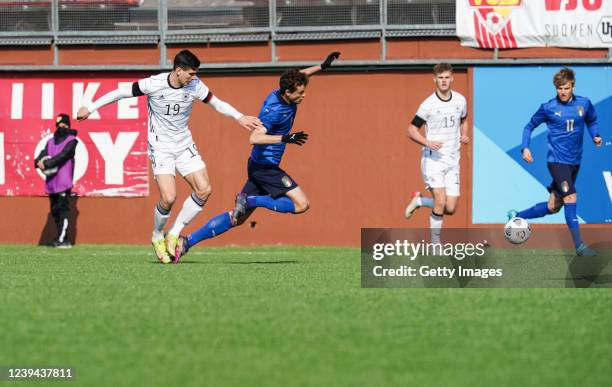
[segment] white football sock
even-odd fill
[[[437,215],[432,212],[430,216],[431,241],[433,243],[441,243],[440,237],[443,220],[443,216]]]
[[[167,210],[161,207],[162,206],[158,203],[154,210],[154,219],[153,240],[158,240],[163,238],[163,230],[170,216],[170,210]]]
[[[192,221],[201,211],[206,202],[197,197],[193,192],[185,201],[181,210],[178,215],[176,220],[174,224],[168,233],[176,236],[180,235],[182,229]]]
[[[434,204],[433,198],[426,197],[420,196],[417,200],[417,204],[420,206],[424,206],[426,207],[433,208]]]

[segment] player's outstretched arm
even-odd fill
[[[77,120],[80,121],[87,119],[91,114],[100,108],[111,103],[117,102],[119,100],[125,98],[129,98],[137,96],[145,95],[141,93],[135,92],[135,88],[134,84],[138,84],[136,81],[133,85],[126,87],[116,89],[104,95],[94,102],[87,104],[79,109],[77,113]]]
[[[250,131],[254,130],[262,126],[261,121],[256,117],[251,116],[247,116],[243,114],[238,111],[233,106],[226,102],[221,100],[215,96],[213,96],[207,103],[219,113],[226,116],[236,119],[242,127]]]
[[[302,131],[291,133],[282,136],[281,141],[281,142],[286,143],[295,144],[299,146],[302,146],[307,140],[309,136],[308,134]]]
[[[268,135],[266,128],[259,128],[252,131],[250,138],[250,144],[254,145],[275,144],[283,142],[286,143],[296,144],[300,146],[304,144],[308,138],[308,134],[302,131],[298,132],[290,133],[286,135]]]
[[[251,145],[255,145],[274,144],[281,142],[282,136],[280,135],[267,135],[267,131],[264,126],[264,128],[258,128],[252,131],[249,140]]]
[[[259,118],[252,116],[248,116],[244,115],[238,119],[239,124],[244,128],[250,131],[260,128],[264,128]]]
[[[324,71],[331,66],[332,62],[340,57],[341,53],[339,52],[331,52],[326,58],[320,65],[313,66],[305,69],[300,70],[300,71],[308,76],[310,76],[319,71]]]

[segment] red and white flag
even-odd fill
[[[548,46],[589,48],[612,47],[612,0],[535,0],[531,1],[521,0],[456,0],[456,31],[462,45],[481,48],[494,48],[505,49],[527,47],[543,47]]]

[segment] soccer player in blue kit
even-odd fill
[[[548,130],[548,148],[547,165],[553,180],[548,188],[550,195],[548,202],[537,203],[532,207],[519,212],[512,210],[507,213],[509,218],[516,216],[527,219],[537,218],[557,212],[564,206],[565,219],[575,245],[577,256],[596,256],[596,252],[585,245],[580,237],[579,223],[576,213],[577,195],[575,187],[575,182],[580,166],[582,155],[584,130],[586,126],[595,145],[601,148],[602,140],[599,133],[596,113],[592,104],[588,98],[574,95],[575,77],[573,70],[564,67],[554,76],[553,80],[557,93],[556,97],[541,105],[523,130],[522,149],[522,158],[528,163],[532,163],[533,159],[529,146],[532,131],[542,123],[546,123]]]
[[[279,165],[287,144],[304,145],[309,135],[301,131],[291,133],[298,106],[303,100],[310,76],[319,71],[325,70],[340,56],[340,52],[331,52],[321,64],[304,69],[289,69],[280,76],[279,88],[271,92],[264,102],[258,117],[264,126],[251,131],[250,142],[253,147],[247,166],[248,178],[241,192],[237,195],[234,210],[215,216],[205,225],[189,236],[180,236],[174,255],[173,263],[177,263],[189,248],[203,240],[218,236],[233,227],[241,225],[252,213],[256,208],[263,207],[276,212],[297,214],[305,212],[309,207],[309,202],[304,192],[298,185]]]

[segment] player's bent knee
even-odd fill
[[[577,195],[575,193],[573,194],[568,195],[563,198],[563,203],[576,203],[577,199]]]
[[[444,213],[447,215],[451,215],[455,214],[456,210],[456,208],[454,207],[446,207]]]
[[[295,205],[295,213],[297,214],[306,212],[310,207],[309,202],[306,200],[302,201],[297,202],[299,203],[294,203]]]
[[[194,192],[198,198],[204,201],[205,201],[209,198],[212,193],[212,188],[210,185],[206,186],[206,187],[195,190],[194,191]]]
[[[161,205],[164,209],[170,210],[174,204],[176,200],[176,195],[164,195],[162,194],[160,199]]]
[[[437,198],[434,200],[434,204],[436,207],[445,208],[446,206],[446,198]]]

